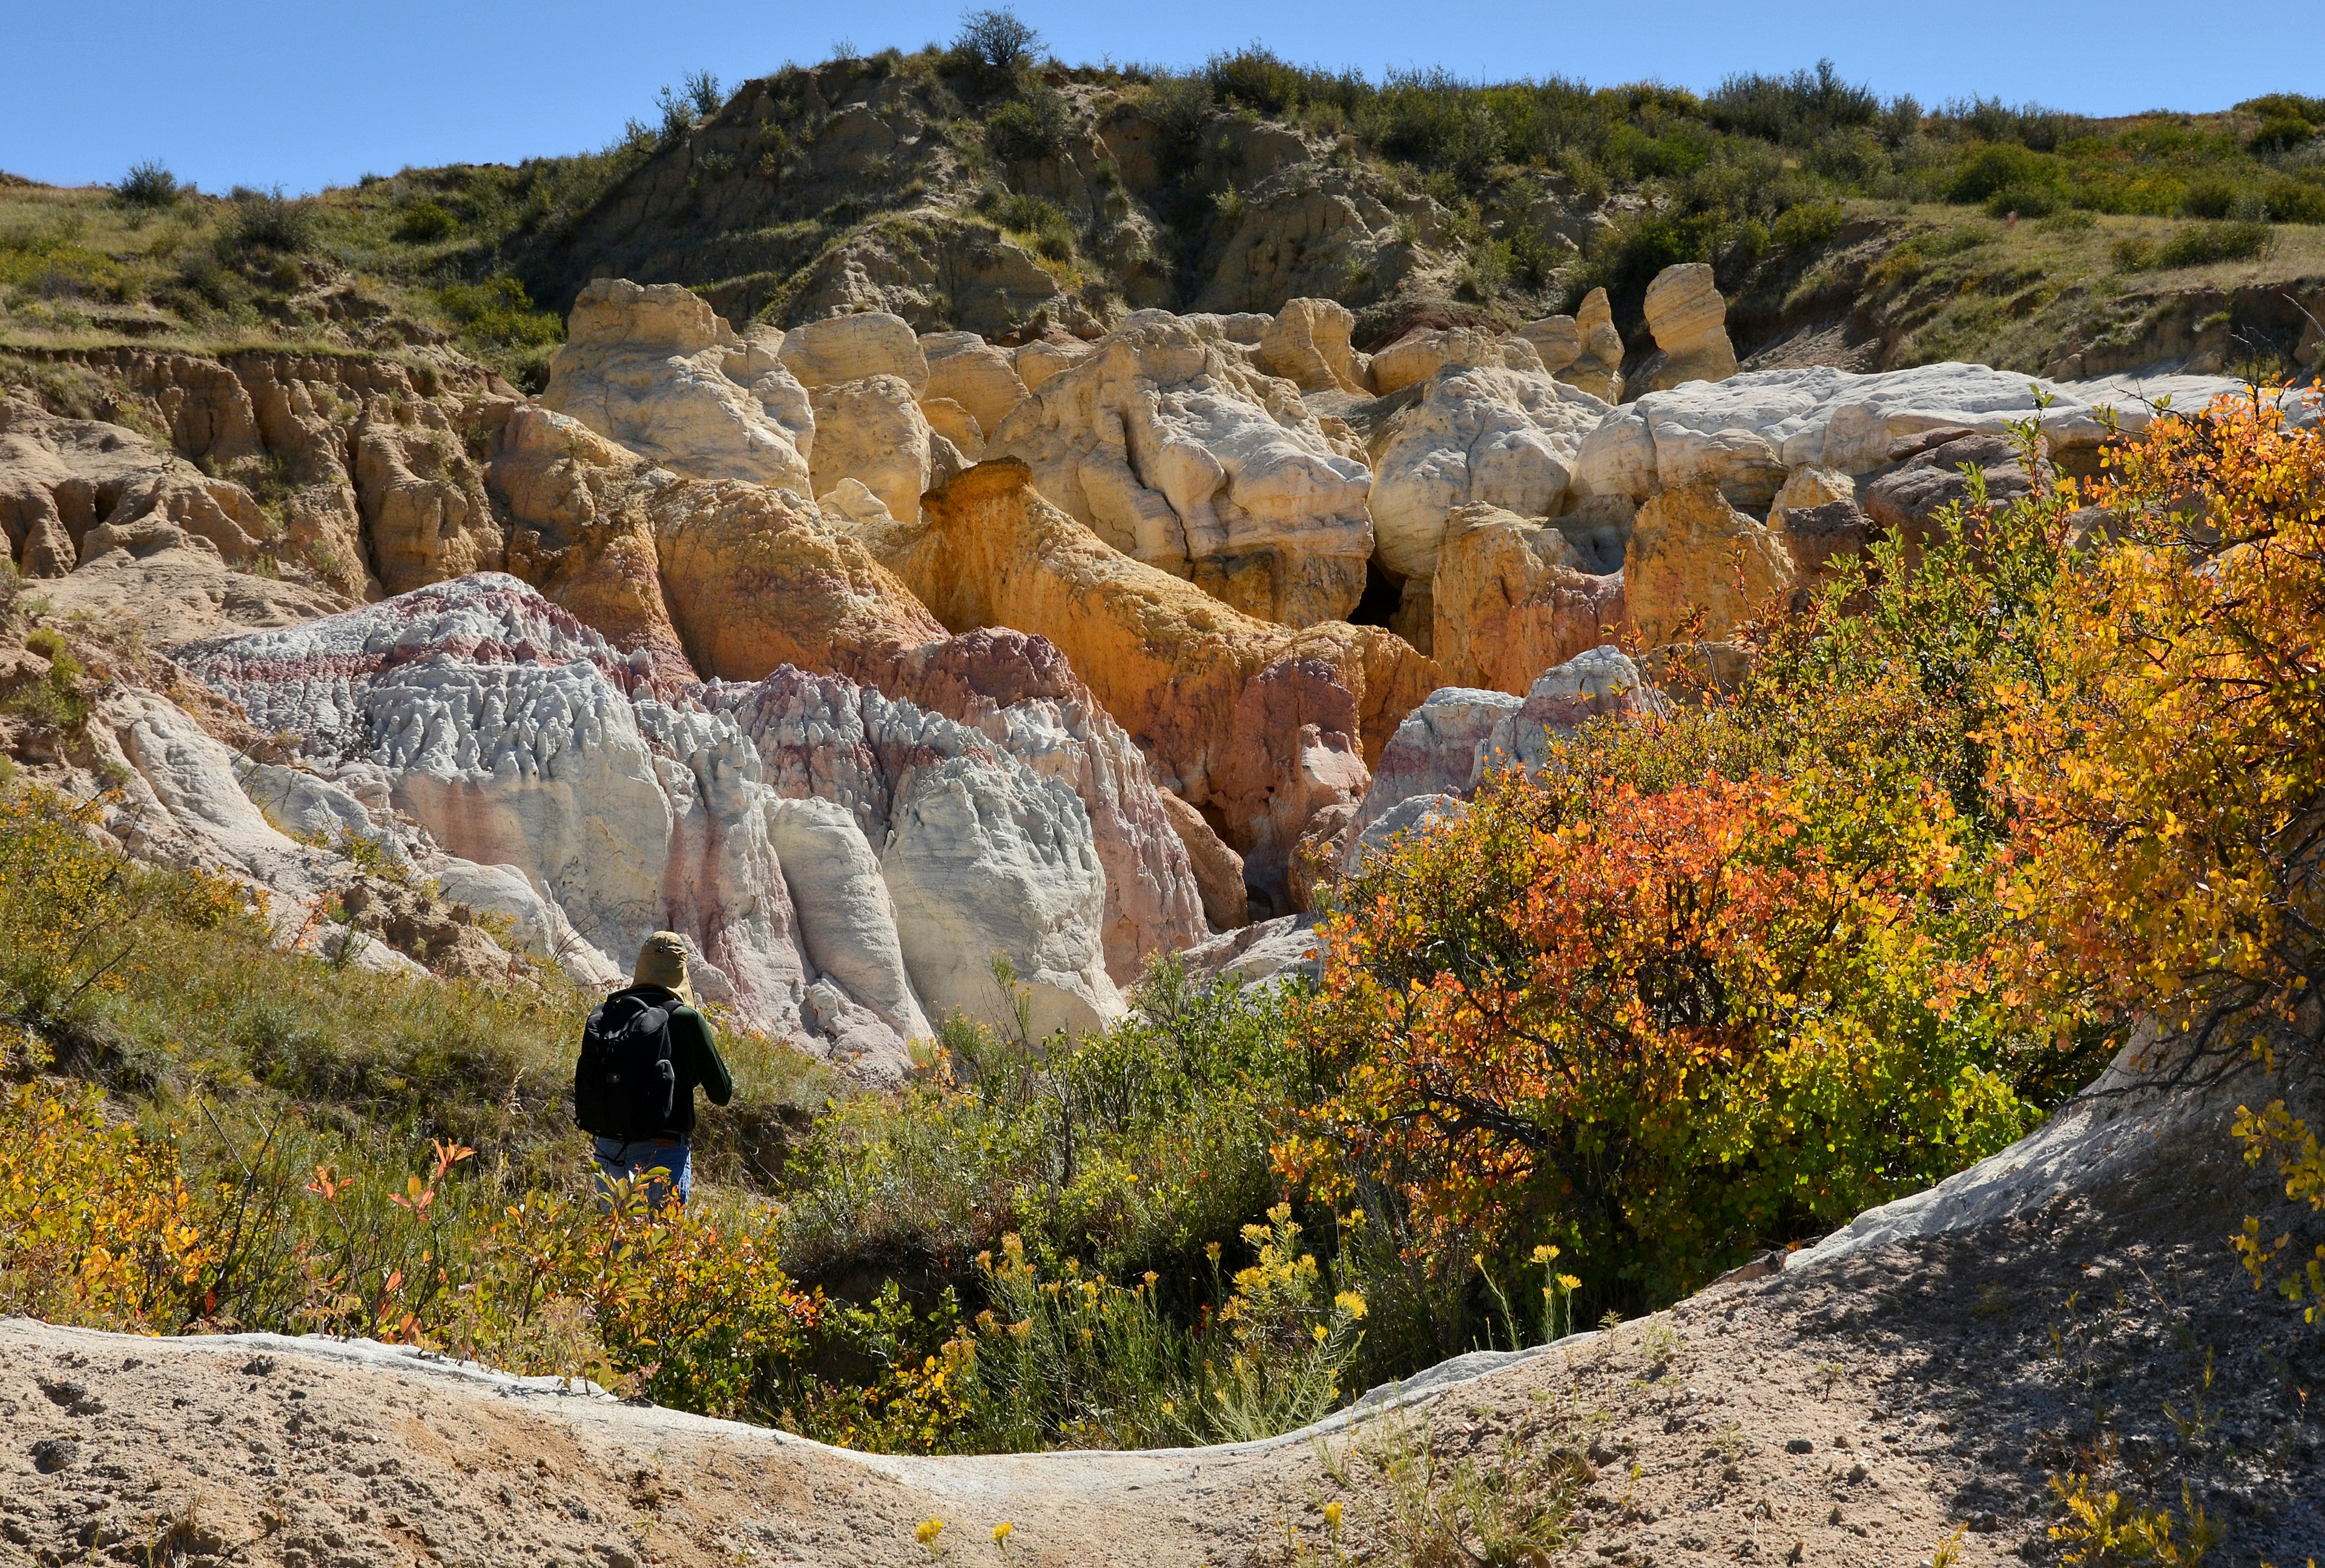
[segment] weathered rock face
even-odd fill
[[[1347,844],[1341,870],[1343,875],[1355,875],[1376,858],[1390,852],[1399,840],[1420,837],[1440,823],[1457,822],[1468,814],[1468,802],[1459,795],[1443,793],[1413,796],[1394,803],[1368,824],[1360,834],[1352,835]]]
[[[1078,299],[1063,292],[1035,255],[977,221],[923,209],[909,229],[858,233],[811,264],[788,312],[803,322],[870,312],[901,316],[920,332],[958,327],[996,337],[1010,334],[1042,318],[1076,323],[1087,316]]]
[[[815,427],[806,392],[764,339],[739,339],[698,295],[677,284],[639,285],[622,279],[600,279],[582,290],[569,320],[569,340],[553,359],[542,406],[568,414],[598,433],[676,473],[693,478],[744,479],[805,490]]]
[[[848,478],[860,481],[900,521],[917,519],[920,496],[931,478],[932,432],[906,381],[885,373],[868,378],[821,384],[813,393],[818,434],[811,471],[815,495],[825,495]]]
[[[1194,304],[1198,311],[1232,312],[1276,311],[1294,298],[1322,296],[1345,287],[1352,269],[1370,272],[1380,287],[1393,290],[1399,275],[1399,255],[1389,233],[1396,216],[1363,189],[1363,182],[1340,171],[1284,167],[1308,157],[1297,133],[1280,125],[1241,126],[1221,114],[1204,133],[1207,144],[1241,143],[1241,188],[1246,194],[1244,216],[1209,260],[1210,276]]]
[[[411,520],[467,516],[453,531],[488,555],[493,541],[473,515],[477,467],[467,454],[486,445],[519,400],[505,384],[454,356],[436,360],[250,351],[217,357],[132,348],[110,348],[70,355],[68,362],[99,383],[113,421],[94,441],[144,450],[144,431],[166,432],[167,449],[198,467],[204,478],[273,494],[272,523],[255,534],[228,492],[204,490],[242,533],[265,544],[252,562],[286,581],[355,599],[382,592],[375,550],[377,514],[365,508],[392,497],[404,519],[398,552],[420,543]],[[459,438],[428,457],[382,464],[375,472],[389,479],[358,494],[357,426],[397,443],[448,431]],[[160,519],[174,526],[215,527],[190,495],[177,491],[190,511],[163,510]],[[440,458],[444,496],[438,508],[413,492]],[[174,569],[164,574],[179,583],[214,573]],[[374,414],[381,399],[392,411],[397,434]],[[443,564],[462,558],[457,540]],[[265,591],[236,585],[236,597]]]
[[[1577,317],[1561,315],[1544,318],[1522,324],[1517,334],[1532,344],[1541,357],[1545,371],[1554,375],[1570,367],[1581,357],[1583,345],[1582,333]]]
[[[987,437],[987,454],[1016,457],[1027,464],[1041,492],[1109,544],[1138,560],[1204,583],[1238,608],[1292,626],[1345,616],[1358,601],[1374,539],[1365,504],[1370,476],[1363,465],[1334,446],[1291,385],[1260,375],[1177,317],[1140,311],[1083,362],[1037,383],[1032,394]]]
[[[789,493],[742,483],[681,481],[601,445],[594,454],[551,414],[529,412],[513,422],[492,476],[520,519],[515,560],[550,598],[607,635],[636,671],[669,694],[702,673],[735,681],[758,681],[784,665],[850,678],[1005,740],[1047,775],[1065,779],[1090,814],[1107,880],[1103,933],[1109,972],[1126,984],[1153,955],[1200,937],[1204,930],[1200,892],[1137,751],[1054,649],[1042,639],[1000,630],[954,639],[838,517],[819,513]]]
[[[923,404],[947,399],[959,405],[976,422],[981,438],[997,428],[1003,418],[1026,395],[1027,387],[1019,377],[1013,356],[969,331],[927,335],[919,339],[927,365],[927,380],[922,394]]]
[[[1592,574],[1563,532],[1489,506],[1458,508],[1450,516],[1434,576],[1431,600],[1435,624],[1431,652],[1449,681],[1522,695],[1542,672],[1618,635],[1627,620],[1623,573]]]
[[[1347,308],[1330,300],[1298,299],[1287,302],[1267,328],[1257,347],[1257,365],[1268,374],[1292,381],[1304,392],[1342,392],[1359,394],[1367,393],[1366,366],[1358,364],[1350,342],[1356,318]]]
[[[1188,851],[1208,923],[1216,932],[1238,928],[1248,921],[1248,902],[1242,857],[1226,844],[1198,810],[1170,791],[1162,791],[1162,799],[1172,825]]]
[[[2026,376],[1972,365],[1942,364],[1871,375],[1856,375],[1827,367],[1747,372],[1718,384],[1700,383],[1648,394],[1612,413],[1586,438],[1577,455],[1572,489],[1577,497],[1622,496],[1636,501],[1709,477],[1737,507],[1764,514],[1790,473],[1804,465],[1863,478],[1895,460],[1902,448],[1941,430],[2004,436],[2011,423],[2036,419],[2055,459],[2070,464],[2093,452],[2107,432],[2101,411],[2110,412],[2126,431],[2142,429],[2151,412],[2126,382],[2038,384]],[[2200,405],[2210,390],[2229,389],[2224,379],[2175,378],[2175,401]],[[2053,400],[2038,410],[2038,392]]]
[[[1010,626],[1033,631],[1055,644],[1146,756],[1160,783],[1199,808],[1245,859],[1246,882],[1263,907],[1287,904],[1286,855],[1317,808],[1362,793],[1366,762],[1436,681],[1435,666],[1401,640],[1379,629],[1327,623],[1295,632],[1238,614],[1186,582],[1125,556],[1035,492],[1025,464],[989,460],[930,496],[922,526],[868,530],[866,541],[949,628]]]
[[[438,405],[425,402],[403,405],[375,396],[353,431],[357,503],[368,536],[372,563],[383,588],[391,595],[473,571],[499,570],[503,564],[504,532],[486,498],[482,472],[468,457],[462,436]]]
[[[1575,456],[1584,439],[1608,412],[1597,399],[1541,374],[1495,368],[1454,368],[1432,376],[1417,404],[1394,417],[1378,436],[1370,503],[1380,564],[1400,581],[1427,586],[1434,575],[1449,515],[1463,506],[1489,506],[1534,518],[1561,510]]]
[[[488,470],[488,484],[514,520],[507,549],[509,570],[604,636],[657,685],[694,681],[699,676],[679,636],[662,589],[658,548],[648,505],[671,476],[565,415],[530,406],[517,410],[506,425]]]
[[[1706,478],[1682,488],[1665,490],[1640,508],[1626,569],[1626,596],[1631,622],[1646,645],[1678,640],[1715,641],[1768,606],[1793,582],[1798,571],[1782,539],[1764,525],[1729,506],[1714,481]],[[1702,620],[1690,632],[1687,622],[1700,609]]]
[[[1911,544],[1925,543],[1942,528],[1938,516],[1948,506],[1967,506],[1972,496],[1969,479],[1961,470],[1966,465],[1983,471],[1988,501],[2002,506],[2033,493],[2037,480],[2014,441],[2006,435],[1938,430],[1904,444],[1898,463],[1872,478],[1865,488],[1861,506],[1876,531],[1897,530]],[[2042,478],[2048,479],[2047,464],[2037,464]]]
[[[1354,821],[1349,853],[1352,864],[1361,846],[1396,830],[1380,827],[1404,802],[1470,799],[1489,773],[1510,767],[1539,770],[1556,745],[1595,718],[1611,714],[1642,714],[1660,710],[1664,704],[1631,659],[1612,646],[1600,646],[1542,673],[1522,700],[1498,691],[1456,688],[1440,689],[1410,714],[1382,754],[1380,763]],[[1411,826],[1411,810],[1399,826]]]
[[[994,626],[925,645],[884,663],[859,659],[860,679],[983,734],[1044,778],[1061,781],[1074,791],[1090,821],[1098,856],[1107,879],[1100,928],[1107,971],[1121,986],[1134,982],[1152,958],[1201,939],[1205,932],[1205,902],[1190,845],[1172,813],[1172,798],[1157,788],[1146,760],[1052,643],[1041,636]]]
[[[1355,821],[1355,837],[1360,840],[1378,820],[1399,803],[1413,798],[1468,797],[1480,775],[1484,748],[1499,726],[1521,709],[1524,698],[1494,691],[1449,686],[1437,690],[1404,718],[1383,752]]]
[[[144,557],[171,550],[202,550],[231,565],[247,564],[273,532],[254,499],[239,484],[209,478],[190,464],[116,424],[57,418],[26,403],[0,397],[0,530],[20,576],[59,579],[112,550]]]
[[[1372,357],[1370,366],[1374,392],[1382,396],[1428,380],[1449,368],[1496,368],[1542,376],[1546,370],[1532,342],[1524,337],[1500,337],[1480,329],[1467,328],[1438,329],[1418,329]]]
[[[873,679],[902,651],[943,636],[942,627],[855,540],[834,533],[813,507],[792,493],[745,482],[682,480],[612,447],[560,415],[526,409],[511,421],[491,469],[490,481],[516,521],[510,558],[514,571],[629,654],[643,653],[672,678],[760,679],[783,663]]]
[[[1644,314],[1660,352],[1640,369],[1635,382],[1640,390],[1664,390],[1691,381],[1719,382],[1737,374],[1737,359],[1725,327],[1726,302],[1717,289],[1710,265],[1696,262],[1666,267],[1649,284],[1644,300]]]
[[[1783,539],[1804,582],[1823,579],[1835,558],[1860,554],[1873,533],[1857,503],[1856,483],[1848,475],[1834,470],[1804,466],[1791,471],[1772,506],[1767,519],[1770,530]]]
[[[184,650],[187,664],[266,727],[298,734],[311,765],[384,776],[394,800],[449,852],[483,866],[514,866],[569,922],[600,965],[625,963],[652,929],[679,929],[701,951],[704,991],[752,1022],[824,1051],[869,1052],[866,1071],[900,1071],[904,1028],[952,1007],[1000,1017],[988,960],[1004,951],[1034,993],[1037,1026],[1091,1027],[1119,1007],[1102,951],[1107,884],[1088,813],[1070,784],[976,730],[845,680],[784,670],[755,684],[713,682],[662,701],[604,641],[513,579],[485,574],[305,626]],[[817,882],[807,905],[830,923],[810,933],[790,890],[793,878]],[[866,867],[875,854],[885,908]]]
[[[1020,346],[1012,356],[1012,363],[1024,385],[1030,390],[1039,387],[1053,376],[1089,357],[1093,351],[1088,344],[1077,341],[1061,342],[1042,338]]]
[[[212,478],[135,432],[109,422],[58,418],[23,402],[0,397],[0,543],[21,576],[46,579],[43,595],[59,616],[86,615],[111,627],[136,626],[155,646],[242,628],[289,624],[344,607],[346,598],[326,586],[240,571],[274,559],[275,527],[241,484]]]
[[[829,316],[797,326],[783,335],[778,357],[801,384],[811,391],[886,375],[904,381],[912,397],[921,395],[929,379],[929,366],[916,333],[902,317],[887,312],[867,311]]]

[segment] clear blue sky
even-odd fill
[[[706,67],[730,85],[791,61],[813,62],[844,38],[862,52],[949,38],[964,6],[943,0],[860,0],[838,5],[709,0],[542,5],[488,0],[201,4],[193,0],[0,0],[0,169],[57,183],[114,180],[131,162],[154,156],[209,190],[241,183],[306,190],[409,165],[500,161],[603,145],[631,115],[649,118],[655,88]],[[1934,103],[1974,92],[2105,115],[2159,107],[2209,110],[2270,89],[2325,95],[2325,24],[2297,22],[2302,5],[2256,9],[2131,0],[2092,5],[1967,0],[1938,5],[1894,0],[1528,4],[1516,0],[1024,0],[1015,7],[1066,60],[1195,64],[1210,51],[1256,40],[1297,60],[1378,72],[1385,66],[1440,65],[1466,76],[1569,75],[1599,84],[1649,79],[1701,88],[1738,70],[1788,70],[1829,55],[1848,78]]]

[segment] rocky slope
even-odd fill
[[[1514,332],[1422,326],[1376,355],[1352,348],[1349,313],[1325,299],[1238,315],[1136,312],[1095,345],[1060,333],[1012,346],[873,311],[738,333],[684,288],[590,283],[538,401],[470,366],[355,357],[85,351],[53,361],[97,388],[94,420],[0,400],[0,524],[45,638],[12,654],[9,748],[44,779],[123,790],[115,828],[160,857],[231,868],[343,937],[332,888],[384,853],[588,982],[613,977],[651,929],[681,930],[737,1019],[888,1078],[945,1012],[1007,1017],[991,960],[1009,961],[1043,1027],[1098,1025],[1149,960],[1252,920],[1299,915],[1354,857],[1458,807],[1488,766],[1533,761],[1545,729],[1642,686],[1641,671],[1605,645],[1717,639],[1884,528],[1926,529],[1976,462],[2000,499],[2033,484],[2005,432],[2032,420],[2051,469],[2090,471],[2111,418],[2134,428],[2164,393],[2188,403],[2228,384],[2198,377],[2048,385],[1962,364],[1861,375],[1826,367],[1737,372],[1708,272],[1676,266],[1653,293],[1656,357],[1618,385],[1603,300]],[[92,673],[103,687],[84,721],[60,716],[58,691]],[[401,963],[420,949],[366,941],[366,962]]]

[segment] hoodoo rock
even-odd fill
[[[1579,345],[1578,357],[1563,368],[1555,372],[1559,379],[1609,404],[1616,403],[1623,394],[1622,363],[1626,350],[1620,333],[1614,324],[1610,301],[1604,288],[1594,288],[1584,299],[1574,318]]]
[[[909,521],[917,517],[921,493],[931,483],[936,438],[909,385],[899,376],[883,374],[862,379],[819,385],[812,395],[818,432],[811,468],[814,494],[823,496],[851,478],[865,486],[895,518]]]
[[[1351,869],[1358,845],[1380,840],[1376,829],[1406,801],[1468,801],[1492,772],[1512,768],[1539,770],[1554,745],[1596,718],[1610,715],[1637,715],[1663,710],[1663,700],[1648,685],[1636,664],[1618,649],[1601,645],[1542,673],[1523,698],[1496,691],[1459,688],[1440,689],[1409,714],[1381,755],[1377,769],[1354,819],[1350,845]]]
[[[529,410],[513,422],[492,478],[519,521],[512,562],[549,598],[601,633],[661,690],[672,691],[701,674],[750,682],[785,666],[844,676],[1004,739],[1015,736],[1045,775],[1068,781],[1092,818],[1107,877],[1104,933],[1108,971],[1126,983],[1153,955],[1200,936],[1205,927],[1194,877],[1135,747],[1049,644],[1005,630],[955,639],[838,516],[820,513],[789,492],[739,483],[678,480],[574,429],[561,416]],[[1031,702],[1047,718],[1031,728],[1006,715]]]
[[[928,369],[922,401],[949,400],[959,405],[985,435],[994,431],[1027,392],[1009,352],[991,345],[973,332],[931,334],[920,339]]]
[[[1490,506],[1468,506],[1451,513],[1435,573],[1431,598],[1434,618],[1431,655],[1452,682],[1523,695],[1542,673],[1621,633],[1627,622],[1623,573],[1590,573],[1574,545],[1556,527]]]
[[[1650,283],[1644,300],[1644,316],[1660,352],[1640,369],[1636,378],[1643,390],[1664,390],[1690,381],[1721,382],[1737,374],[1738,361],[1725,327],[1727,304],[1716,287],[1710,265],[1696,262],[1666,267]]]
[[[1700,382],[1647,394],[1612,413],[1585,439],[1576,458],[1573,490],[1578,496],[1623,496],[1636,501],[1709,477],[1737,506],[1763,515],[1792,471],[1807,465],[1862,478],[1904,458],[1938,431],[2006,437],[2014,424],[2037,423],[2054,461],[2083,472],[2114,425],[2127,431],[2142,429],[2154,412],[2142,397],[2170,392],[2179,406],[2197,406],[2236,384],[2216,377],[2163,377],[2150,381],[2045,382],[1982,366],[1947,363],[1863,376],[1827,367],[1745,372],[1720,383]],[[2290,396],[2284,403],[2288,424],[2316,418],[2315,404]]]
[[[1822,580],[1835,558],[1860,554],[1872,536],[1872,529],[1859,506],[1856,483],[1848,475],[1830,469],[1804,466],[1790,472],[1769,511],[1768,524],[1783,541],[1803,581]]]
[[[1329,622],[1295,631],[1238,613],[1187,582],[1123,554],[1037,492],[1026,464],[1004,460],[981,464],[928,497],[922,525],[871,525],[866,542],[950,629],[1007,626],[1034,632],[1056,645],[1148,759],[1161,784],[1200,809],[1245,859],[1246,881],[1263,905],[1288,907],[1286,858],[1316,809],[1362,793],[1367,764],[1403,715],[1438,682],[1434,663],[1382,629]]]
[[[677,473],[693,478],[745,479],[806,490],[815,428],[807,393],[764,338],[739,339],[698,294],[676,284],[639,285],[622,279],[600,279],[581,291],[569,319],[568,341],[552,360],[542,407],[569,414],[591,430]]]
[[[529,409],[512,421],[491,469],[491,481],[517,523],[509,546],[512,569],[627,654],[643,654],[680,681],[700,674],[755,681],[782,665],[871,676],[902,651],[944,636],[942,629],[856,541],[831,530],[815,508],[793,493],[744,482],[681,480],[602,441],[557,414]]]
[[[1477,328],[1423,329],[1413,330],[1372,357],[1370,367],[1375,392],[1384,396],[1430,379],[1446,369],[1494,368],[1539,375],[1546,373],[1540,356],[1529,340],[1522,337],[1503,337]]]
[[[1287,302],[1271,322],[1257,347],[1258,366],[1268,374],[1291,380],[1304,392],[1341,392],[1363,395],[1368,393],[1364,366],[1359,366],[1350,343],[1356,318],[1347,308],[1330,300],[1297,299]]]

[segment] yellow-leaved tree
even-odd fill
[[[2318,1064],[2325,1016],[2316,994],[2325,976],[2325,429],[2288,421],[2281,394],[2257,388],[2189,415],[2168,411],[2114,452],[2095,496],[2124,536],[2058,577],[2045,606],[2039,666],[2010,693],[1997,736],[1996,770],[2013,817],[2014,866],[2007,895],[2030,930],[2029,968],[2072,1004],[2153,1017],[2194,1043],[2198,1065],[2248,1047]],[[2274,1160],[2291,1196],[2325,1211],[2325,1158],[2315,1133],[2280,1101],[2246,1109],[2237,1125],[2251,1161]],[[2280,1273],[2278,1284],[2318,1321],[2316,1297],[2325,1290],[2325,1246],[2305,1267]],[[2291,1237],[2265,1238],[2253,1220],[2241,1244],[2257,1282],[2288,1246]]]

